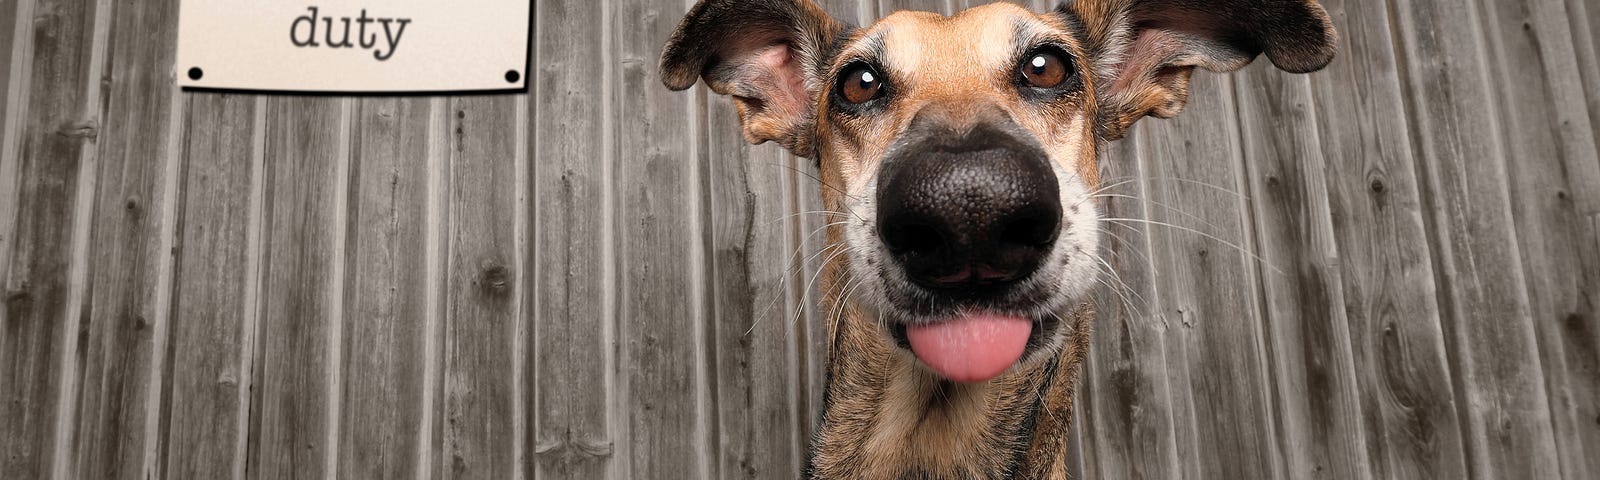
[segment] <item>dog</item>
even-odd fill
[[[1334,58],[1336,34],[1324,9],[1313,0],[1074,0],[1041,14],[1010,3],[983,4],[949,17],[927,12],[897,12],[864,27],[844,26],[809,0],[704,0],[693,6],[665,46],[659,70],[666,87],[684,91],[702,79],[714,93],[731,96],[749,143],[777,142],[792,153],[818,161],[824,206],[831,214],[823,275],[824,306],[841,305],[828,320],[828,371],[822,424],[812,440],[804,476],[812,478],[1066,478],[1065,448],[1074,390],[1089,341],[1093,310],[1087,299],[1099,271],[1098,155],[1142,117],[1172,118],[1181,111],[1195,67],[1223,73],[1241,68],[1262,54],[1283,71],[1303,73],[1319,70]]]

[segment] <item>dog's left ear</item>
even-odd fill
[[[703,77],[713,92],[733,96],[742,123],[745,139],[754,144],[776,140],[796,155],[810,157],[813,149],[811,136],[815,121],[814,105],[825,50],[844,28],[810,0],[702,0],[692,8],[667,43],[661,61],[662,83],[674,90],[687,90]]]
[[[1090,59],[1094,63],[1096,92],[1101,107],[1099,133],[1105,139],[1120,139],[1134,122],[1147,115],[1168,119],[1178,114],[1187,99],[1189,78],[1196,66],[1218,72],[1238,70],[1263,53],[1277,68],[1294,73],[1305,73],[1321,69],[1331,61],[1336,49],[1336,33],[1324,9],[1313,0],[1067,0],[1056,11],[1083,29]]]

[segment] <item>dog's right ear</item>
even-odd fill
[[[844,28],[810,0],[702,0],[691,9],[666,45],[661,61],[662,83],[674,90],[688,89],[702,77],[713,92],[733,96],[742,123],[744,137],[753,144],[776,140],[796,155],[811,157],[816,93],[823,83],[820,79],[826,49]]]

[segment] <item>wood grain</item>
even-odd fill
[[[1264,478],[1284,475],[1280,454],[1272,443],[1275,437],[1274,410],[1269,394],[1268,368],[1263,350],[1262,315],[1256,292],[1261,286],[1244,196],[1245,187],[1236,124],[1225,120],[1235,115],[1229,77],[1196,73],[1184,113],[1172,121],[1150,121],[1144,126],[1149,148],[1143,172],[1147,181],[1146,201],[1173,207],[1151,209],[1149,219],[1177,226],[1151,226],[1152,260],[1159,265],[1152,280],[1160,298],[1161,309],[1155,313],[1173,332],[1166,337],[1169,376],[1174,384],[1177,442],[1183,475],[1228,478]]]
[[[167,350],[162,389],[161,433],[164,443],[156,476],[170,478],[239,478],[244,470],[251,407],[259,310],[261,240],[265,197],[264,146],[265,101],[250,96],[190,95],[185,107],[182,190],[176,221],[178,254]]]
[[[538,386],[532,399],[533,424],[530,433],[535,477],[602,479],[616,463],[610,406],[613,396],[607,368],[615,340],[606,334],[616,327],[611,305],[615,295],[604,265],[613,248],[606,237],[608,163],[613,161],[600,134],[609,127],[603,105],[605,90],[595,86],[605,76],[608,66],[593,60],[605,54],[603,30],[605,7],[599,2],[573,0],[538,3],[538,68],[532,101],[534,141],[531,150],[535,197],[533,250],[534,288],[532,383]]]
[[[339,476],[351,478],[414,478],[417,474],[418,433],[423,420],[424,356],[426,330],[426,238],[427,232],[428,130],[432,110],[427,99],[364,99],[356,102],[352,127],[351,178],[347,267],[349,288],[343,302],[346,313],[343,338],[334,339],[344,344],[342,387]]]
[[[1600,211],[1600,163],[1590,117],[1584,103],[1567,100],[1585,97],[1565,4],[1560,0],[1542,0],[1518,3],[1478,2],[1484,11],[1491,56],[1491,90],[1506,140],[1505,169],[1509,175],[1512,225],[1521,254],[1534,329],[1539,343],[1539,361],[1549,398],[1549,412],[1564,478],[1592,478],[1600,475],[1600,458],[1591,453],[1600,447],[1600,430],[1589,421],[1600,418],[1600,405],[1591,400],[1600,395],[1600,347],[1592,333],[1600,329],[1600,254],[1589,240],[1598,235],[1584,220]]]
[[[715,437],[710,420],[699,407],[711,367],[698,361],[709,354],[707,290],[704,247],[702,165],[696,162],[687,126],[694,125],[693,96],[662,90],[656,66],[663,40],[675,27],[687,8],[684,2],[663,0],[617,5],[612,19],[617,70],[613,89],[617,168],[612,172],[616,187],[619,341],[624,342],[621,359],[629,464],[630,478],[717,477],[708,442]]]
[[[0,59],[4,59],[6,67],[0,74],[0,275],[8,272],[15,235],[18,202],[20,142],[25,123],[28,83],[31,65],[33,1],[14,1],[0,4]],[[0,319],[5,315],[5,309],[0,308]]]
[[[98,167],[90,248],[97,263],[89,279],[89,301],[80,330],[87,332],[83,363],[75,374],[81,387],[71,464],[61,475],[84,478],[143,478],[154,474],[155,431],[172,291],[173,253],[177,180],[182,119],[171,73],[177,20],[177,2],[146,2],[112,7],[106,103],[98,139]],[[151,28],[163,34],[150,35]]]
[[[785,152],[772,143],[751,147],[744,139],[731,100],[718,96],[703,98],[706,117],[701,158],[694,160],[707,167],[709,237],[710,247],[711,319],[714,335],[719,440],[716,448],[721,478],[773,478],[800,471],[803,448],[809,437],[775,432],[804,432],[793,416],[800,413],[790,400],[806,396],[798,377],[800,367],[791,340],[796,334],[791,302],[786,290],[789,253],[786,190],[791,167]]]
[[[1337,244],[1343,303],[1358,386],[1359,411],[1367,432],[1368,457],[1374,478],[1464,478],[1467,473],[1450,371],[1446,357],[1429,244],[1423,221],[1424,194],[1419,189],[1400,76],[1403,71],[1390,38],[1392,20],[1369,0],[1330,0],[1323,2],[1340,32],[1340,58],[1322,72],[1309,76],[1322,158],[1326,161],[1329,211]]]
[[[1368,434],[1361,419],[1340,268],[1330,210],[1326,170],[1312,104],[1309,80],[1304,76],[1289,77],[1273,71],[1270,62],[1261,61],[1234,75],[1244,159],[1247,164],[1251,214],[1257,223],[1255,234],[1260,255],[1269,267],[1263,272],[1264,322],[1278,421],[1278,441],[1285,457],[1285,474],[1293,477],[1357,479],[1373,477],[1366,447]]]
[[[1085,383],[1078,396],[1082,414],[1074,425],[1085,434],[1086,478],[1113,478],[1146,479],[1176,478],[1180,473],[1174,418],[1175,400],[1187,397],[1182,391],[1174,391],[1169,377],[1165,346],[1171,328],[1157,313],[1164,310],[1152,280],[1156,267],[1152,265],[1150,231],[1153,227],[1143,223],[1131,222],[1119,225],[1101,224],[1102,282],[1094,297],[1096,315],[1094,337],[1085,368]],[[1149,219],[1149,209],[1162,208],[1145,203],[1150,182],[1143,178],[1142,167],[1147,164],[1140,148],[1148,137],[1147,128],[1136,128],[1126,139],[1107,145],[1099,160],[1102,182],[1098,201],[1103,215],[1115,218]]]
[[[348,195],[349,99],[286,97],[267,100],[265,136],[266,199],[265,208],[262,301],[255,366],[259,383],[251,412],[253,449],[248,470],[266,478],[315,478],[327,474],[330,460],[337,458],[337,445],[329,444],[329,426],[337,417],[328,383],[341,363],[332,345],[343,308],[336,284],[342,282],[335,270],[345,246],[339,230],[348,217],[340,197]]]
[[[1469,472],[1473,478],[1552,478],[1559,475],[1559,465],[1536,343],[1518,241],[1513,228],[1506,181],[1507,142],[1499,124],[1505,120],[1495,113],[1479,10],[1448,2],[1396,2],[1397,20],[1407,68],[1408,105],[1424,183],[1430,202],[1427,210],[1436,274],[1442,293],[1439,297],[1458,401],[1462,408]]]
[[[77,330],[83,310],[87,252],[75,251],[78,242],[87,243],[103,98],[99,93],[106,43],[104,29],[108,22],[105,3],[39,1],[34,4],[29,24],[28,78],[18,85],[28,86],[24,108],[27,116],[17,137],[20,148],[8,163],[14,166],[17,196],[7,272],[0,272],[4,316],[0,318],[0,405],[0,469],[18,478],[44,478],[54,475],[69,475],[63,464],[70,452],[76,385],[75,366],[82,356],[84,339]]]
[[[1571,42],[1585,93],[1584,98],[1589,114],[1593,137],[1600,138],[1600,30],[1595,29],[1600,23],[1600,8],[1585,0],[1566,0],[1565,6],[1567,11],[1568,28],[1572,38]]]
[[[516,281],[521,277],[517,251],[525,246],[516,235],[518,193],[515,174],[516,134],[516,100],[510,96],[456,98],[449,103],[450,149],[448,293],[443,348],[444,450],[437,462],[442,478],[511,479],[519,455],[513,448],[514,421],[513,372],[524,287]]]

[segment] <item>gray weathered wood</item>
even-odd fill
[[[0,276],[9,270],[19,198],[18,191],[20,176],[17,171],[20,153],[20,139],[25,121],[29,70],[32,64],[31,53],[32,12],[33,1],[13,1],[0,4],[0,59],[6,67],[0,71]],[[4,321],[5,309],[0,307],[0,324]],[[0,349],[0,356],[6,355]]]
[[[164,443],[156,473],[170,478],[235,478],[244,471],[255,360],[253,354],[258,333],[264,187],[264,100],[255,97],[207,94],[189,96],[185,110],[182,194],[178,208],[176,280],[174,287],[163,383],[160,433]]]
[[[529,444],[533,449],[535,477],[551,478],[603,478],[614,465],[616,437],[611,437],[613,390],[607,367],[614,364],[615,322],[612,278],[604,269],[613,247],[607,239],[608,174],[614,166],[603,132],[608,128],[602,84],[609,67],[594,60],[606,57],[603,30],[606,8],[601,2],[570,0],[538,3],[538,68],[532,98],[534,144],[531,150],[535,204],[533,211],[535,291],[533,319],[533,421]]]
[[[805,397],[798,373],[802,370],[792,341],[796,337],[792,301],[786,289],[788,261],[793,251],[788,245],[787,184],[792,171],[786,153],[773,143],[752,147],[742,138],[739,120],[730,99],[704,96],[704,122],[700,163],[707,167],[709,238],[710,248],[711,316],[715,345],[718,468],[721,478],[769,478],[800,471],[803,447],[810,438],[798,434],[807,430],[798,418],[806,418],[790,400]]]
[[[1330,215],[1337,244],[1344,310],[1358,385],[1361,419],[1367,430],[1367,449],[1373,477],[1401,479],[1463,478],[1467,475],[1458,416],[1445,351],[1429,247],[1422,216],[1423,194],[1419,190],[1394,45],[1390,40],[1391,19],[1370,0],[1330,0],[1323,2],[1340,33],[1339,58],[1322,72],[1309,76],[1322,155],[1326,163]]]
[[[1155,228],[1139,222],[1122,225],[1101,224],[1102,287],[1095,295],[1096,315],[1093,341],[1085,367],[1084,384],[1079,393],[1081,415],[1075,425],[1085,436],[1086,478],[1162,479],[1180,476],[1174,418],[1175,400],[1185,398],[1170,382],[1165,347],[1171,326],[1155,314],[1163,309],[1151,280],[1155,272],[1151,260],[1149,231]],[[1145,204],[1147,181],[1143,179],[1140,146],[1148,135],[1145,128],[1135,128],[1128,138],[1107,145],[1100,158],[1101,184],[1097,200],[1104,217],[1148,219],[1147,210],[1161,207]]]
[[[1594,29],[1600,25],[1600,6],[1593,5],[1590,0],[1566,0],[1567,18],[1569,22],[1569,31],[1572,37],[1571,41],[1577,61],[1578,73],[1581,78],[1594,138],[1600,138],[1600,32]]]
[[[87,240],[90,205],[103,97],[98,93],[106,43],[102,29],[108,21],[105,3],[39,1],[33,7],[26,32],[30,34],[29,77],[19,83],[29,88],[16,107],[27,113],[26,121],[11,123],[20,151],[0,153],[12,157],[7,163],[15,176],[17,196],[10,251],[0,253],[10,258],[9,270],[0,273],[4,315],[0,322],[0,410],[0,471],[21,478],[42,478],[67,472],[56,470],[68,456],[72,422],[76,376],[70,373],[79,359],[82,341],[77,330],[84,301],[83,277],[88,267],[84,258],[75,258],[74,243]]]
[[[88,280],[91,293],[80,331],[87,331],[79,372],[81,386],[72,463],[61,475],[79,478],[143,478],[154,474],[155,426],[162,377],[157,368],[163,363],[171,296],[176,196],[182,126],[172,77],[173,51],[178,2],[145,2],[115,5],[110,13],[111,25],[106,103],[101,119],[91,244],[96,266]]]
[[[1600,419],[1600,369],[1595,332],[1600,326],[1600,254],[1590,240],[1598,234],[1585,219],[1600,212],[1600,161],[1588,111],[1582,102],[1569,100],[1585,97],[1565,4],[1559,0],[1535,0],[1526,2],[1479,2],[1484,14],[1491,54],[1491,91],[1506,141],[1505,169],[1509,175],[1512,221],[1522,259],[1534,328],[1539,341],[1538,360],[1549,396],[1549,407],[1562,476],[1573,479],[1600,477],[1600,431],[1592,422]]]
[[[1304,76],[1291,77],[1274,71],[1269,61],[1261,61],[1234,75],[1244,159],[1247,164],[1251,214],[1257,223],[1255,234],[1260,254],[1267,266],[1263,274],[1265,342],[1271,363],[1278,438],[1286,462],[1284,474],[1294,478],[1373,478],[1366,447],[1368,434],[1361,419],[1339,261],[1330,211],[1325,159],[1322,154],[1308,79]]]
[[[710,418],[704,418],[699,407],[711,371],[699,361],[708,356],[706,269],[697,263],[705,260],[702,165],[696,163],[687,126],[693,125],[693,95],[657,88],[661,83],[656,69],[661,47],[689,6],[682,1],[663,0],[617,5],[611,20],[617,70],[613,87],[614,129],[617,164],[613,174],[615,189],[619,332],[622,350],[621,361],[629,463],[626,478],[716,477],[708,440],[715,438]]]
[[[263,230],[261,303],[254,377],[258,381],[251,407],[252,451],[248,471],[266,478],[317,478],[337,463],[337,445],[330,444],[330,427],[338,416],[329,383],[341,365],[332,345],[342,314],[342,297],[335,294],[344,279],[337,275],[345,246],[339,227],[348,218],[343,197],[348,196],[349,99],[285,97],[267,100],[264,153],[266,195]]]
[[[1494,108],[1480,16],[1477,6],[1443,1],[1396,2],[1397,21],[1406,64],[1410,117],[1431,209],[1426,211],[1441,294],[1440,299],[1458,401],[1462,408],[1469,472],[1475,478],[1554,478],[1560,471],[1530,313],[1530,306],[1512,222],[1506,182],[1505,143]]]
[[[348,255],[343,338],[333,339],[343,343],[339,475],[345,478],[415,478],[418,465],[417,452],[423,412],[426,336],[434,334],[426,329],[428,274],[425,255],[427,236],[428,131],[432,110],[427,99],[362,99],[355,106],[352,129]]]
[[[1151,225],[1152,259],[1157,265],[1153,281],[1162,308],[1155,313],[1172,331],[1166,338],[1169,378],[1173,386],[1178,452],[1184,475],[1226,478],[1266,478],[1284,475],[1280,454],[1274,445],[1275,427],[1261,327],[1261,314],[1256,295],[1260,281],[1243,198],[1245,187],[1235,123],[1228,120],[1235,115],[1229,77],[1198,72],[1191,82],[1189,100],[1181,116],[1170,121],[1148,120],[1143,129],[1149,147],[1142,170],[1148,186],[1144,199],[1173,207],[1150,209],[1150,220],[1179,226]]]
[[[513,398],[514,368],[524,286],[517,282],[523,265],[516,264],[519,249],[525,248],[523,240],[516,237],[516,224],[525,220],[516,218],[518,193],[514,162],[517,146],[516,98],[497,96],[453,99],[449,116],[450,153],[448,294],[444,327],[444,432],[444,450],[436,461],[443,478],[510,479],[519,457],[513,446],[515,402]]]

